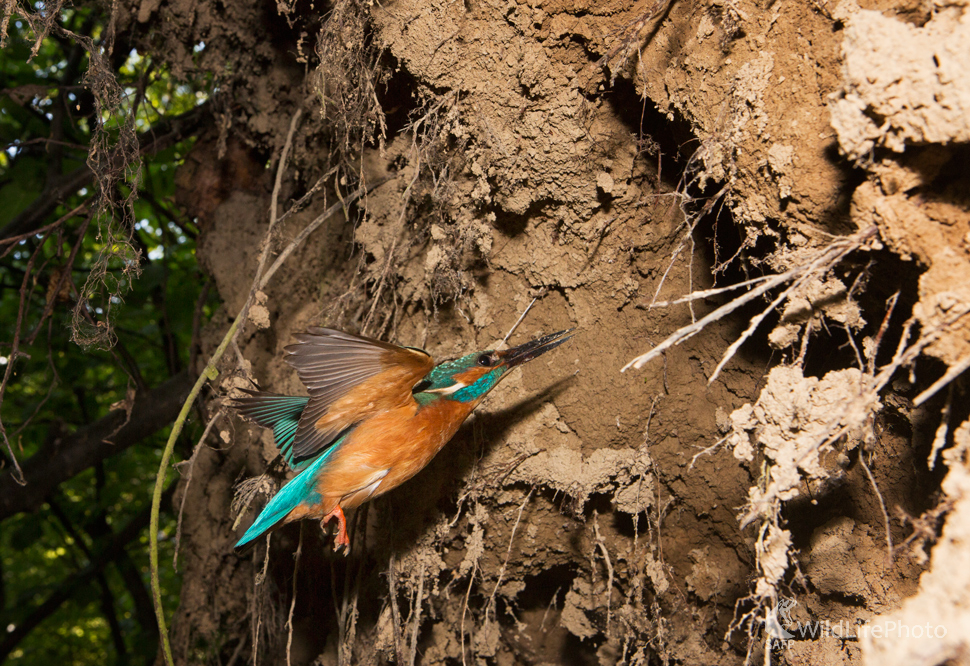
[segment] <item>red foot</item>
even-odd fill
[[[345,555],[349,554],[350,546],[350,541],[346,529],[346,518],[340,506],[338,505],[321,520],[321,528],[325,530],[327,525],[331,519],[336,519],[338,524],[335,539],[334,552],[338,552],[341,548],[345,548]]]

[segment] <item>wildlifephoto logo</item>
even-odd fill
[[[794,599],[789,599],[782,596],[777,606],[769,610],[765,619],[765,629],[767,633],[772,639],[779,640],[791,640],[795,638],[795,635],[787,631],[784,627],[795,624],[790,615],[791,610],[798,602]]]
[[[781,597],[777,605],[768,610],[763,621],[765,632],[770,641],[772,649],[791,649],[796,641],[817,640],[828,638],[843,641],[856,641],[868,637],[875,639],[897,639],[936,640],[944,638],[947,634],[947,628],[943,625],[935,625],[928,622],[924,624],[907,624],[896,621],[876,618],[874,622],[840,620],[834,623],[828,620],[795,621],[791,614],[797,603],[797,599]]]

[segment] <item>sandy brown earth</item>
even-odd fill
[[[423,473],[353,517],[352,556],[333,556],[315,524],[287,527],[244,559],[234,555],[233,484],[263,473],[275,454],[269,434],[233,418],[196,458],[186,496],[181,559],[184,584],[174,630],[176,653],[187,663],[315,663],[826,663],[966,663],[970,649],[968,424],[964,385],[948,382],[970,363],[970,112],[970,7],[965,3],[710,0],[704,3],[408,0],[322,7],[146,0],[127,19],[154,23],[178,73],[212,70],[224,81],[221,133],[199,143],[183,168],[180,197],[205,224],[198,252],[227,306],[208,326],[209,352],[245,299],[269,216],[272,176],[236,177],[222,190],[206,185],[228,174],[253,174],[268,161],[275,171],[293,113],[303,107],[281,191],[282,210],[335,165],[339,179],[281,224],[280,243],[291,239],[320,212],[363,182],[391,178],[308,240],[267,288],[219,393],[253,380],[277,393],[303,390],[281,352],[308,325],[329,325],[426,348],[439,359],[496,346],[534,301],[509,344],[572,326],[579,330],[568,344],[524,367],[499,387]],[[933,626],[933,639],[881,635],[888,623]],[[622,372],[623,368],[679,331],[684,340]],[[756,297],[734,302],[746,290],[714,291],[749,279]],[[806,637],[798,628],[823,626],[837,630]],[[704,289],[690,302],[661,304]]]

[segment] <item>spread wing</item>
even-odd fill
[[[297,426],[292,449],[294,459],[304,459],[315,455],[331,446],[345,430],[372,414],[401,404],[405,400],[413,400],[410,389],[433,369],[433,361],[427,353],[417,349],[401,347],[387,343],[326,328],[310,327],[307,333],[296,336],[298,343],[285,348],[287,363],[294,367],[308,390],[310,398]]]

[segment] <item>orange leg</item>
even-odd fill
[[[345,554],[349,553],[350,547],[350,541],[347,534],[346,527],[346,518],[339,504],[321,520],[321,528],[325,530],[327,525],[331,519],[336,519],[338,524],[335,539],[334,551],[336,552],[343,548],[345,549]]]

